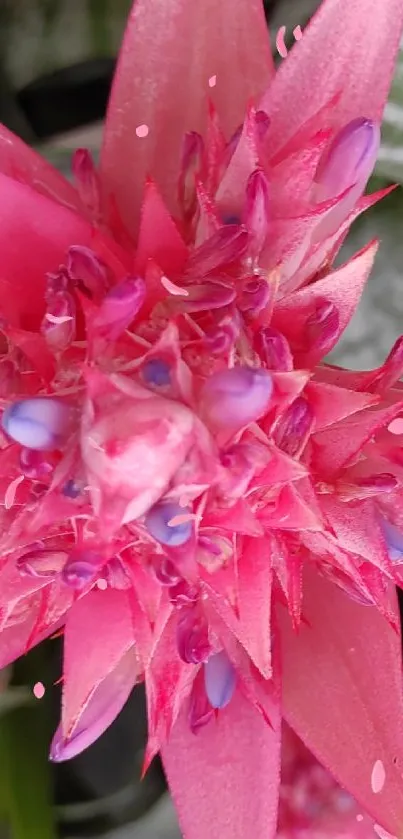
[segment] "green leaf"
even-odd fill
[[[54,822],[48,753],[49,744],[48,721],[49,717],[46,699],[28,701],[28,695],[32,696],[32,690],[25,685],[35,683],[42,672],[42,668],[38,670],[40,660],[37,655],[27,657],[17,664],[16,680],[21,683],[9,691],[15,700],[26,702],[0,716],[0,818],[9,827],[10,839],[56,839],[56,830]]]

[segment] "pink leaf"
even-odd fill
[[[400,639],[374,607],[359,605],[311,569],[305,575],[304,613],[309,624],[302,626],[298,635],[293,632],[289,618],[282,606],[278,610],[282,644],[284,717],[318,758],[381,825],[392,832],[401,835],[403,820],[403,713]],[[385,786],[375,795],[370,785],[373,768],[377,760],[382,760],[386,774]],[[396,598],[391,590],[391,601]]]
[[[279,779],[280,729],[279,719],[272,719],[272,729],[244,698],[238,690],[229,705],[195,735],[191,732],[186,711],[182,712],[162,753],[167,778],[179,815],[179,820],[186,839],[209,839],[214,836],[224,839],[243,839],[253,834],[254,839],[272,839],[276,833]]]

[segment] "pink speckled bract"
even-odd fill
[[[325,363],[356,310],[380,243],[372,241],[345,264],[333,264],[353,220],[390,191],[364,195],[378,152],[381,120],[403,24],[403,0],[326,0],[278,69],[274,70],[261,0],[136,0],[129,20],[111,94],[99,169],[85,148],[74,152],[72,185],[6,129],[0,129],[0,314],[0,666],[4,666],[56,631],[64,633],[63,699],[61,719],[50,749],[53,761],[67,760],[85,749],[115,720],[136,682],[145,681],[149,732],[143,771],[160,751],[185,839],[255,839],[323,837],[367,839],[372,818],[383,835],[403,834],[403,719],[400,624],[394,586],[403,584],[403,410],[401,338],[377,370],[355,373]],[[284,770],[279,811],[282,729],[285,719],[323,766],[306,757],[305,770]],[[360,803],[341,818],[343,796],[339,790],[329,805],[329,823],[308,818],[335,784],[328,772]]]

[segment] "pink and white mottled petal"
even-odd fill
[[[304,31],[302,39],[295,43],[290,54],[280,67],[261,104],[272,118],[267,135],[267,146],[272,155],[283,147],[307,120],[322,108],[332,96],[341,93],[333,108],[332,119],[335,130],[357,117],[366,117],[380,122],[394,72],[394,67],[403,25],[403,0],[392,0],[381,4],[376,0],[324,0],[318,11]]]
[[[195,735],[191,733],[186,709],[182,713],[173,729],[169,742],[162,750],[163,762],[171,792],[178,811],[181,828],[187,839],[210,839],[213,835],[225,839],[242,839],[253,834],[256,839],[272,839],[276,834],[280,752],[280,726],[274,719],[272,729],[238,690],[227,707]]]
[[[263,8],[261,0],[221,0],[201,0],[197,3],[190,3],[186,0],[137,0],[130,15],[111,95],[101,159],[101,173],[106,207],[110,196],[114,197],[125,224],[132,234],[136,232],[145,178],[149,173],[157,182],[170,210],[175,209],[181,147],[184,135],[188,131],[204,132],[207,124],[208,96],[212,96],[220,115],[224,130],[229,136],[243,120],[248,99],[263,93],[273,73],[273,66]],[[141,125],[149,128],[147,136],[137,137],[135,128]],[[210,89],[208,82],[214,74],[217,80],[214,89]],[[237,73],[237,85],[233,86],[234,71]]]
[[[336,778],[384,828],[400,837],[403,824],[403,711],[400,638],[375,608],[359,605],[312,569],[306,571],[304,583],[304,614],[308,624],[301,626],[298,636],[292,629],[288,615],[283,607],[278,607],[278,617],[281,634],[283,665],[283,701],[285,718],[307,745]],[[375,795],[371,787],[372,768],[379,759],[383,762],[386,777],[383,789]],[[391,602],[396,599],[393,588],[390,593]]]
[[[68,180],[41,156],[16,135],[0,123],[0,171],[5,175],[30,187],[39,193],[61,204],[65,207],[83,213],[83,207],[77,192]]]

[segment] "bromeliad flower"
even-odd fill
[[[377,250],[374,242],[337,270],[332,263],[353,219],[383,194],[361,198],[376,158],[381,117],[403,20],[403,0],[327,0],[275,76],[260,1],[137,0],[128,25],[112,93],[99,172],[84,149],[76,152],[73,162],[76,189],[4,128],[1,135],[2,252],[0,389],[2,403],[1,665],[64,626],[63,710],[50,754],[55,761],[70,758],[94,741],[117,716],[136,681],[146,679],[149,735],[145,766],[160,749],[186,837],[271,837],[276,832],[282,716],[385,830],[402,835],[403,739],[400,643],[394,584],[401,583],[402,393],[396,383],[403,368],[400,343],[379,371],[352,375],[321,364],[354,312]]]

